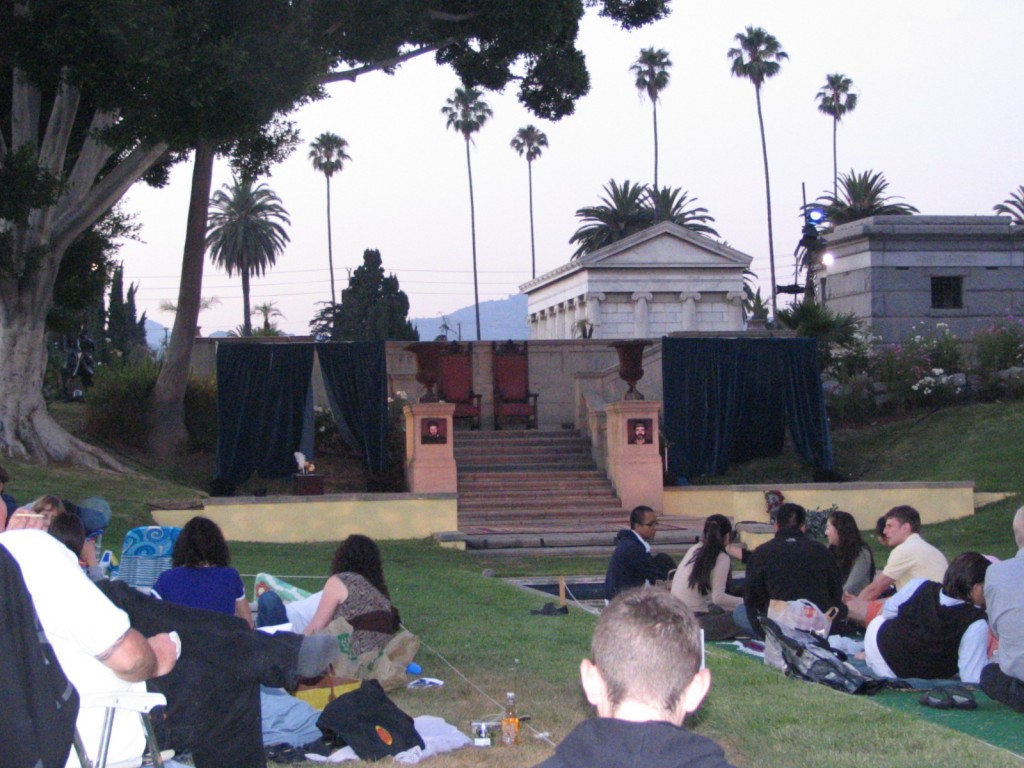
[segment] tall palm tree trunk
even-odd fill
[[[473,272],[476,331],[476,337],[478,341],[482,339],[481,332],[481,327],[478,284],[477,265],[477,254],[475,232],[475,209],[470,154],[470,146],[468,136],[466,139],[466,149],[471,215],[471,237]]]
[[[833,199],[837,199],[837,181],[838,177],[837,162],[837,132],[838,118],[834,116],[833,123],[833,163],[834,169],[833,192]]]
[[[534,220],[533,205],[532,182],[532,160],[528,160],[528,176],[529,198],[530,231],[531,241],[532,278],[536,278],[535,240],[534,237]]]
[[[777,315],[777,297],[776,276],[773,241],[773,230],[769,172],[766,142],[759,88],[755,87],[755,91],[762,149],[765,181],[769,250],[771,289],[771,299],[773,318]]]
[[[658,168],[659,154],[658,137],[656,101],[652,101],[653,121],[654,145],[654,189],[656,193],[658,189]]]
[[[243,334],[246,338],[252,336],[250,301],[250,284],[249,265],[245,262],[241,271],[243,302],[244,319],[243,324]]]
[[[331,203],[330,180],[330,176],[325,176],[327,187],[327,220],[328,242],[329,263],[331,296],[331,302],[333,305],[336,301],[334,273],[333,264],[332,237],[331,212]]]

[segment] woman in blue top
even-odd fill
[[[172,568],[160,575],[152,590],[154,596],[182,605],[238,616],[252,626],[253,620],[239,572],[229,566],[230,558],[229,550],[220,527],[208,518],[198,516],[191,519],[183,528],[176,542],[172,555]]]

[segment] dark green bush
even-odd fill
[[[138,449],[144,448],[146,443],[146,425],[148,421],[148,403],[160,370],[159,363],[145,358],[135,364],[118,366],[102,366],[97,373],[95,385],[89,390],[86,399],[86,431],[90,437],[115,445]],[[193,451],[213,448],[216,444],[216,388],[213,381],[192,379],[188,384],[185,397],[185,418],[189,436],[189,450]]]

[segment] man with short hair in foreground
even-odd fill
[[[1015,557],[990,566],[986,574],[984,592],[990,626],[999,642],[997,661],[984,667],[981,674],[981,688],[987,695],[1019,712],[1024,712],[1024,506],[1017,510],[1013,520],[1013,530],[1018,551]]]
[[[684,717],[697,709],[710,688],[711,672],[701,667],[702,651],[699,624],[682,602],[665,590],[639,588],[620,593],[604,610],[595,628],[591,648],[592,659],[584,659],[580,666],[582,686],[589,702],[596,708],[598,717],[579,723],[538,768],[609,768],[627,765],[641,765],[645,768],[732,768],[720,747],[710,739],[683,729]]]

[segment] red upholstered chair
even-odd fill
[[[495,428],[500,429],[511,421],[523,421],[527,429],[537,429],[537,403],[538,395],[529,391],[528,357],[526,343],[518,344],[509,341],[504,343],[494,343],[493,352],[493,368]]]
[[[438,394],[441,400],[455,405],[454,419],[470,419],[471,429],[480,429],[481,409],[482,396],[473,392],[472,359],[472,345],[462,345],[454,342],[446,348],[439,358]]]

